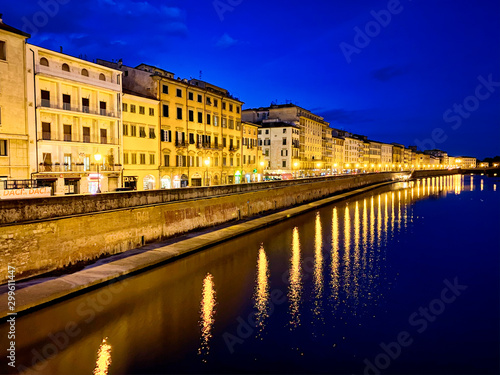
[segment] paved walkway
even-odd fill
[[[195,252],[244,234],[279,222],[289,218],[334,202],[392,183],[393,182],[384,182],[337,195],[265,216],[216,230],[138,254],[95,267],[82,270],[74,273],[26,287],[16,291],[16,313],[25,312],[46,305],[82,292],[86,289],[98,287],[115,280],[146,270],[164,263],[182,255]],[[0,319],[4,320],[10,312],[6,303],[0,306]],[[6,301],[8,297],[4,294],[0,295],[0,299]]]

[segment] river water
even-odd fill
[[[26,373],[54,374],[207,373],[499,373],[499,318],[500,180],[495,177],[455,175],[394,184],[368,192],[235,239],[136,276],[18,318],[16,325],[16,366]],[[7,337],[7,324],[0,326],[1,337]]]

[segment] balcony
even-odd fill
[[[187,147],[188,145],[188,143],[184,141],[175,141],[175,146],[178,147]]]
[[[82,172],[97,173],[97,167],[95,164],[87,165],[79,163],[63,164],[53,163],[55,164],[39,163],[39,172]],[[99,172],[120,172],[122,169],[122,165],[118,164],[103,164],[99,166]]]
[[[61,106],[50,102],[50,100],[42,99],[40,107],[44,108],[48,108],[52,109],[69,111],[73,112],[84,113],[93,115],[97,115],[109,117],[119,117],[119,113],[112,112],[105,109],[99,109],[98,111],[92,110],[87,106],[83,106],[81,109],[77,107],[72,107],[69,103],[65,103]]]
[[[233,151],[234,152],[239,150],[239,148],[232,146],[230,146],[229,149],[229,151]]]

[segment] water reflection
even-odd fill
[[[256,316],[257,325],[259,328],[259,333],[263,331],[265,324],[266,318],[268,318],[269,298],[269,269],[267,256],[263,246],[261,245],[259,252],[257,263],[257,272],[255,292],[254,299],[254,306],[257,311]]]
[[[331,287],[331,297],[335,302],[338,298],[339,291],[340,267],[339,240],[339,226],[337,208],[335,206],[332,213],[332,237],[331,272],[331,279],[330,283]]]
[[[350,268],[351,266],[350,257],[351,233],[350,220],[349,207],[346,205],[344,215],[344,251],[343,264],[344,272],[343,279],[344,291],[347,297],[350,293],[350,280],[351,272]]]
[[[212,336],[212,332],[214,321],[216,298],[214,286],[213,277],[209,272],[203,280],[203,287],[201,303],[201,318],[200,322],[201,332],[201,345],[197,353],[206,357],[209,353],[209,348],[210,350],[209,342]],[[206,362],[205,357],[202,361]]]
[[[96,366],[93,372],[94,375],[104,375],[108,374],[108,369],[111,362],[111,346],[107,342],[107,338],[104,338],[100,346],[98,351],[97,356]]]
[[[290,263],[290,267],[289,290],[288,294],[289,302],[290,322],[291,328],[296,328],[300,323],[300,314],[299,309],[301,300],[302,290],[301,262],[300,245],[298,227],[293,228],[292,253]]]
[[[316,214],[315,225],[315,241],[314,264],[314,272],[313,276],[314,280],[314,298],[315,298],[313,311],[315,315],[320,315],[321,313],[322,298],[323,292],[323,253],[322,255],[323,247],[323,238],[321,222],[321,218],[319,212]]]

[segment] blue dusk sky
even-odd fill
[[[200,78],[225,88],[245,103],[244,108],[267,106],[272,102],[291,102],[323,116],[334,127],[365,135],[371,139],[417,146],[421,149],[440,148],[454,155],[483,157],[500,155],[500,0],[448,0],[316,1],[208,0],[204,1],[64,0],[4,1],[0,9],[5,23],[33,34],[30,43],[56,50],[62,46],[65,53],[90,59],[123,60],[125,65],[151,64],[173,72],[183,78]]]

